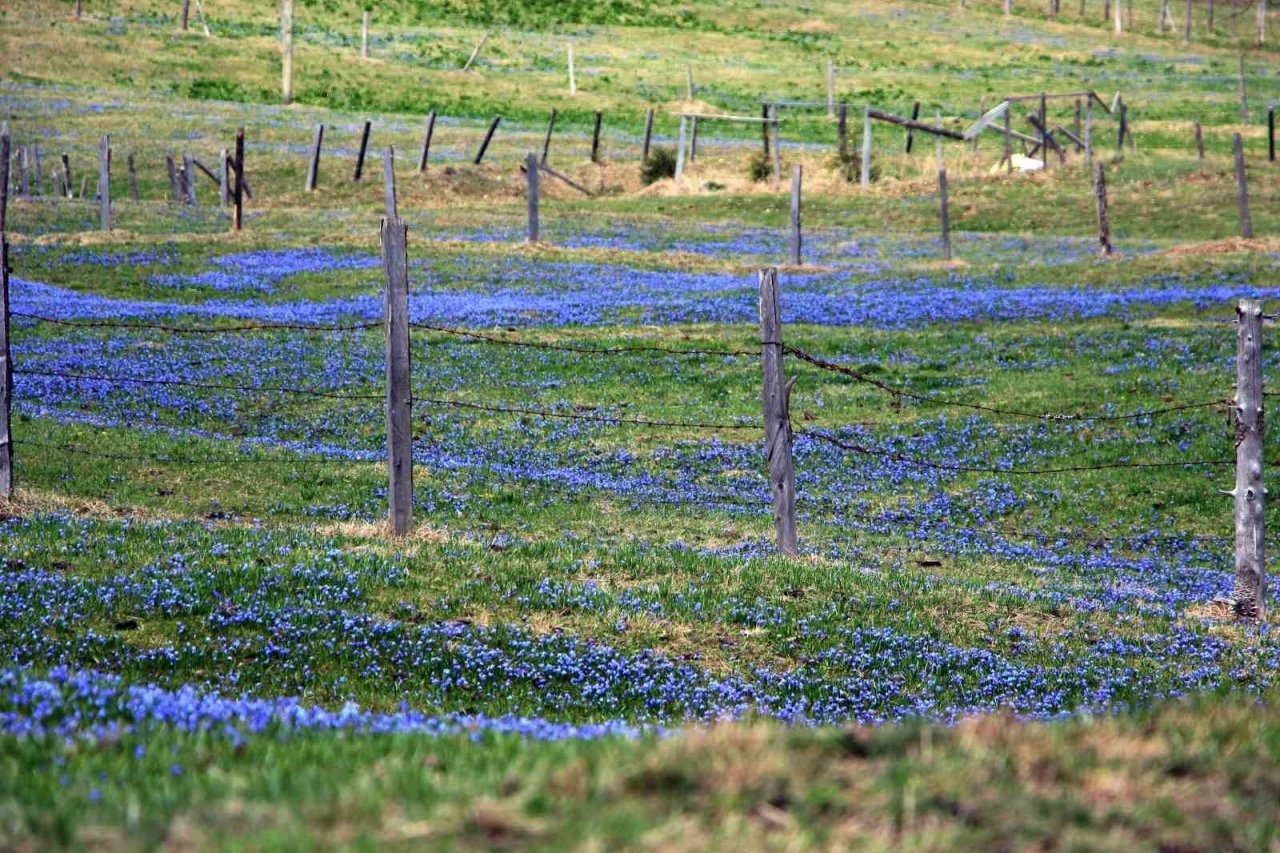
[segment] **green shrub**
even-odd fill
[[[861,173],[862,159],[860,151],[846,150],[838,152],[833,162],[833,167],[846,182],[852,183],[860,180]],[[869,172],[869,177],[872,182],[878,181],[881,175],[880,167],[873,162]]]
[[[748,162],[747,170],[748,178],[753,182],[759,182],[768,179],[772,174],[772,163],[771,158],[762,151],[755,151],[751,156]]]
[[[649,155],[642,164],[641,175],[643,183],[647,185],[664,178],[674,178],[676,170],[676,155],[674,149],[665,147],[656,147],[650,151]]]

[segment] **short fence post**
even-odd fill
[[[317,189],[319,168],[324,132],[324,123],[316,124],[311,150],[305,190],[312,193]]]
[[[419,174],[427,172],[428,161],[430,150],[436,119],[436,112],[432,111],[427,118],[423,141],[418,166]]]
[[[495,116],[490,123],[474,160],[475,165],[481,164],[501,119],[501,116]]]
[[[802,167],[799,163],[793,166],[790,202],[791,236],[790,243],[790,264],[797,266],[802,265],[802,240],[801,217],[802,185]]]
[[[596,163],[600,163],[599,154],[600,138],[602,123],[602,110],[596,110],[594,126],[591,150],[591,162]],[[696,118],[694,118],[695,135],[694,139],[696,140]]]
[[[10,139],[7,133],[0,137],[0,498],[11,500],[13,493],[13,449],[10,414],[12,398],[12,367],[10,339],[9,292],[9,249],[7,241],[7,208],[10,174]]]
[[[1233,594],[1233,608],[1237,616],[1246,619],[1265,618],[1264,505],[1265,492],[1263,478],[1264,394],[1262,365],[1262,304],[1254,300],[1241,300],[1237,306],[1237,358],[1235,412],[1236,471],[1234,489],[1229,493],[1234,499],[1234,530],[1235,576]]]
[[[110,231],[112,227],[110,181],[110,141],[108,135],[103,135],[100,140],[99,153],[99,185],[98,189],[100,213],[100,228],[104,231]]]
[[[654,118],[654,110],[650,107],[646,113],[642,149],[642,155],[641,159],[642,163],[648,160],[650,152]]]
[[[366,120],[363,125],[361,137],[354,172],[353,181],[359,183],[362,179],[363,167],[366,155],[371,129],[371,121]]]
[[[687,128],[687,116],[681,115],[680,122],[674,179],[679,181],[683,176],[685,161],[686,136]]]
[[[941,234],[943,258],[949,262],[952,258],[948,188],[946,168],[940,166],[938,170],[938,179],[940,200]]]
[[[871,121],[869,108],[864,108],[864,118],[861,154],[860,185],[865,188],[869,186],[870,180],[870,168],[872,133]]]
[[[549,150],[553,135],[557,117],[557,110],[553,108],[551,111],[547,129],[542,150],[541,163],[544,164],[548,163],[549,154]]]
[[[407,227],[399,218],[390,218],[383,221],[381,237],[382,263],[386,279],[384,307],[387,381],[387,439],[389,482],[389,520],[392,535],[399,538],[410,531],[412,521],[413,482],[412,435],[412,402],[408,316],[407,249]]]
[[[1106,256],[1112,254],[1112,247],[1109,220],[1108,201],[1105,180],[1105,165],[1101,162],[1094,164],[1094,189],[1096,204],[1100,252],[1101,255]]]
[[[230,157],[227,149],[221,149],[219,153],[219,198],[220,208],[224,209],[229,205],[231,193],[230,186]]]
[[[1202,127],[1200,121],[1194,122],[1194,141],[1197,152],[1197,157],[1200,161],[1205,159],[1205,153]]]
[[[287,106],[293,103],[293,10],[294,0],[282,0],[281,9],[281,28],[282,82],[281,99],[283,104]]]
[[[238,233],[242,230],[243,218],[243,201],[246,183],[244,174],[245,162],[245,137],[244,128],[240,127],[237,131],[235,140],[234,171],[233,199],[234,203],[233,214],[233,233]]]
[[[1249,205],[1245,165],[1241,135],[1237,133],[1233,135],[1233,146],[1241,236],[1246,239],[1253,239],[1253,233]]]
[[[527,197],[527,242],[532,245],[539,241],[539,164],[537,156],[531,151],[526,157]]]
[[[140,201],[140,195],[137,180],[135,158],[135,154],[131,151],[127,156],[127,166],[129,179],[130,195],[132,201],[136,202]]]
[[[186,203],[191,206],[198,206],[197,191],[197,177],[192,156],[188,153],[184,152],[183,161],[184,186]]]
[[[767,464],[778,548],[781,554],[790,557],[798,555],[795,509],[795,491],[792,455],[792,432],[789,414],[789,401],[792,384],[785,381],[783,361],[784,351],[780,316],[777,269],[772,267],[759,270],[759,311],[762,349],[763,391],[762,395]]]

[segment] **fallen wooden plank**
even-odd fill
[[[874,109],[868,109],[867,114],[870,118],[910,129],[914,131],[924,132],[934,135],[962,141],[966,139],[963,133],[936,127],[931,124],[898,116]]]

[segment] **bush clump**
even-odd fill
[[[862,163],[861,151],[852,151],[846,148],[838,152],[833,162],[833,167],[846,182],[853,183],[860,180]],[[872,182],[878,181],[881,175],[880,167],[873,162],[869,172],[869,177]]]
[[[649,155],[644,161],[641,168],[641,175],[643,184],[648,185],[664,178],[674,178],[676,170],[676,154],[674,149],[666,147],[656,147],[650,151]]]
[[[763,151],[757,151],[751,155],[748,162],[747,171],[748,178],[753,182],[760,182],[769,178],[772,174],[772,162],[770,157],[765,155]]]

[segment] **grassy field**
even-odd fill
[[[1247,624],[1231,619],[1231,500],[1236,299],[1280,297],[1280,167],[1266,161],[1265,106],[1277,96],[1276,53],[1252,47],[1253,7],[1241,16],[1252,121],[1240,125],[1229,6],[1208,34],[1198,5],[1194,43],[1157,31],[1157,3],[1136,2],[1134,32],[1115,36],[1096,7],[1048,20],[1039,5],[883,4],[385,2],[374,13],[370,60],[358,60],[359,5],[336,1],[298,4],[296,105],[279,107],[275,5],[216,0],[203,4],[213,36],[177,32],[177,3],[88,1],[78,22],[70,2],[19,2],[0,7],[0,96],[14,145],[43,158],[39,187],[9,202],[16,492],[0,523],[0,847],[134,849],[490,848],[1267,850],[1276,847],[1280,645],[1273,617]],[[1098,110],[1096,158],[1107,165],[1116,256],[1098,258],[1091,178],[1078,152],[1040,174],[993,173],[1003,142],[946,143],[956,259],[940,259],[934,141],[876,126],[871,187],[843,180],[826,110],[784,112],[781,160],[805,166],[805,264],[780,269],[786,344],[852,376],[788,355],[802,556],[776,555],[761,440],[757,270],[787,258],[787,188],[748,176],[759,127],[709,123],[683,181],[640,182],[639,139],[645,109],[656,109],[658,144],[672,147],[691,65],[698,111],[758,115],[761,101],[824,101],[827,58],[856,117],[864,103],[964,127],[1003,95],[1084,88],[1125,96],[1137,145],[1117,151],[1115,117]],[[409,222],[416,531],[399,542],[386,536],[381,150],[395,147],[401,215]],[[240,235],[203,176],[197,206],[170,202],[165,154],[213,163],[243,126],[253,194]],[[540,148],[550,108],[561,115],[549,162],[595,193],[592,198],[544,177],[541,244],[525,245],[523,154]],[[112,137],[114,230],[98,231],[93,178],[99,136]],[[1230,139],[1244,134],[1256,240],[1240,240]],[[327,127],[318,192],[304,191],[307,147],[316,123]],[[428,172],[415,172],[426,112],[440,112]],[[365,181],[351,180],[363,120],[375,122]],[[483,166],[470,161],[492,115],[504,118]],[[606,115],[602,163],[588,158],[595,109]],[[568,94],[563,54],[574,40],[580,94]],[[1209,155],[1198,161],[1190,140],[1192,121],[1202,121]],[[478,37],[493,29],[473,72],[459,70]],[[55,193],[64,151],[75,199]],[[141,201],[129,201],[127,156],[136,160]],[[1070,100],[1051,114],[1070,128]]]

